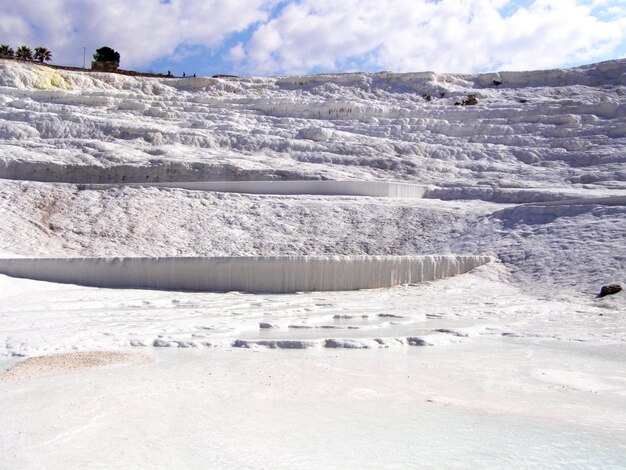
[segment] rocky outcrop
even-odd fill
[[[474,94],[469,94],[467,98],[459,102],[460,101],[455,102],[455,105],[459,105],[463,106],[474,105],[478,104],[478,100],[476,95]]]
[[[599,292],[598,297],[604,297],[606,296],[615,294],[621,291],[622,291],[622,286],[619,284],[613,283],[615,284],[611,284],[603,286],[602,287],[600,293]]]

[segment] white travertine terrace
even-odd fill
[[[384,197],[422,198],[427,190],[427,186],[412,184],[383,181],[351,181],[305,180],[303,181],[219,181],[151,183],[145,186],[152,186],[193,190],[256,194],[267,194],[294,195],[298,194]]]
[[[153,258],[14,258],[0,259],[0,272],[15,277],[110,288],[142,288],[191,291],[235,291],[283,293],[305,291],[329,291],[380,288],[441,279],[465,273],[492,260],[489,256],[432,255],[428,256],[285,256],[263,257],[175,257]]]

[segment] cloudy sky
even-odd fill
[[[96,48],[107,44],[121,53],[122,68],[148,71],[211,75],[218,73],[268,75],[355,71],[417,71],[466,72],[533,69],[574,65],[626,57],[626,0],[106,0],[1,0],[0,44],[44,46],[53,51],[53,63],[82,66],[85,47],[88,61]]]

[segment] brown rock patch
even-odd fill
[[[87,368],[99,367],[118,364],[141,364],[151,362],[151,358],[145,354],[106,351],[92,351],[88,352],[65,353],[53,355],[32,357],[13,365],[0,374],[0,382],[27,380],[33,378],[52,375],[64,374]]]

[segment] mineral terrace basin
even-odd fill
[[[418,463],[425,468],[467,468],[468,459],[481,468],[622,468],[626,462],[624,437],[613,431],[523,414],[528,395],[506,412],[492,412],[473,397],[476,385],[458,365],[466,355],[476,364],[490,360],[488,349],[468,347],[443,353],[434,348],[399,351],[317,352],[262,351],[255,354],[244,351],[215,350],[207,358],[207,352],[184,350],[155,350],[155,363],[90,370],[61,377],[46,377],[3,388],[0,418],[4,424],[3,450],[0,461],[25,468],[47,468],[105,466],[196,468],[208,467],[283,468],[408,468]],[[465,400],[455,400],[455,391],[447,395],[427,367],[452,373],[452,382],[466,390]],[[501,359],[516,361],[529,352],[513,348]],[[552,401],[543,397],[534,405],[549,408]],[[37,453],[27,451],[36,445]],[[136,440],[149,445],[135,445]],[[45,392],[47,400],[38,398]]]
[[[290,294],[209,293],[95,288],[0,276],[3,311],[0,317],[2,368],[28,357],[75,351],[126,351],[149,355],[153,362],[106,367],[0,385],[0,468],[136,467],[307,468],[367,468],[394,467],[467,468],[467,461],[488,468],[623,468],[626,464],[623,322],[619,314],[571,295],[562,300],[540,299],[508,281],[506,268],[499,263],[488,263],[462,276],[388,289]],[[288,325],[336,325],[360,326],[362,350],[315,347],[297,350],[273,350],[253,341],[261,335],[290,333],[289,340],[298,340],[305,329],[292,329]],[[416,347],[391,341],[388,348],[369,347],[384,329],[402,336],[432,329],[450,330],[422,335],[431,346]],[[344,330],[319,329],[325,339],[342,339]],[[264,321],[278,327],[265,332],[258,327]],[[236,339],[248,341],[246,348],[232,347]]]

